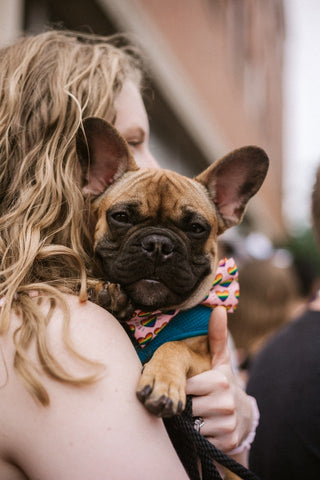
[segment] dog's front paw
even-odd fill
[[[143,370],[136,392],[139,399],[142,402],[149,412],[160,417],[170,417],[177,414],[181,414],[185,407],[186,399],[186,380],[184,375],[180,376],[175,373],[177,372],[170,372],[163,367],[156,371],[148,364],[146,364]]]
[[[100,284],[98,293],[97,298],[98,304],[109,311],[114,315],[120,320],[124,320],[128,319],[133,314],[134,308],[130,299],[125,292],[124,292],[119,284],[106,282]]]

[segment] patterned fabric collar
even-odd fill
[[[237,267],[233,259],[222,258],[219,262],[212,288],[207,296],[200,304],[213,308],[217,306],[224,306],[228,311],[233,312],[236,308],[238,302],[239,294],[238,272]],[[157,336],[169,322],[173,318],[179,313],[178,308],[177,310],[146,312],[140,310],[136,310],[127,322],[131,332],[138,342],[141,349]]]

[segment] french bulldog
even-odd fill
[[[259,190],[266,176],[269,161],[265,151],[255,146],[247,146],[233,151],[215,162],[193,179],[165,169],[138,168],[126,142],[113,126],[101,119],[92,117],[84,120],[77,136],[77,152],[82,171],[83,191],[92,197],[92,209],[96,219],[94,238],[94,250],[103,271],[103,283],[108,282],[105,288],[99,284],[99,302],[124,319],[135,307],[150,311],[170,308],[184,310],[199,304],[208,293],[213,283],[217,266],[217,237],[227,229],[239,223],[243,217],[248,200]],[[181,412],[185,408],[186,396],[186,379],[210,368],[210,355],[207,336],[200,336],[181,341],[167,342],[158,348],[149,362],[145,364],[137,389],[138,397],[149,411],[158,416],[171,416]]]

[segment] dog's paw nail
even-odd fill
[[[153,399],[146,402],[145,405],[149,412],[155,415],[160,417],[163,416],[163,411],[168,399],[165,395],[163,395],[159,398]]]
[[[152,391],[152,388],[149,384],[142,389],[143,390],[137,391],[137,396],[140,401],[143,402],[148,398]]]
[[[183,404],[181,400],[179,400],[177,410],[177,414],[180,415],[183,411]]]
[[[146,397],[150,395],[152,391],[152,387],[149,385],[147,385],[143,390],[143,392]]]
[[[173,401],[165,395],[162,395],[160,398],[151,400],[146,400],[145,405],[149,412],[159,417],[170,417],[174,415],[175,413],[173,406]]]
[[[160,416],[165,417],[169,417],[173,416],[173,401],[169,398],[164,397],[163,400],[164,406],[160,415]]]

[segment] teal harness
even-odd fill
[[[156,349],[166,342],[182,340],[188,338],[203,335],[207,335],[209,319],[212,312],[212,308],[203,305],[199,305],[188,310],[182,311],[177,314],[155,338],[142,348],[141,347],[132,335],[130,335],[131,340],[141,361],[143,364],[150,360]]]

